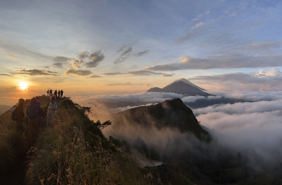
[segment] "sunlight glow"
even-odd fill
[[[27,88],[27,84],[25,82],[21,82],[23,83],[20,83],[20,87],[23,91],[24,90]]]

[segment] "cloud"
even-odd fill
[[[180,56],[179,59],[180,61],[159,65],[149,66],[144,69],[158,71],[172,71],[181,70],[204,69],[222,69],[243,68],[247,68],[270,67],[276,67],[281,66],[282,55],[277,54],[271,55],[255,56],[251,56],[239,54],[238,55],[218,56],[207,58],[195,58],[187,56]]]
[[[198,28],[203,25],[205,24],[202,22],[197,23],[194,27],[193,25],[190,30],[190,31]]]
[[[84,51],[80,53],[77,58],[80,60],[84,60],[84,59],[89,57],[89,52],[88,51]]]
[[[117,51],[118,52],[120,52],[124,50],[127,46],[125,45],[121,46]]]
[[[89,61],[91,62],[86,62],[85,67],[88,68],[93,68],[98,66],[99,62],[103,61],[105,57],[101,52],[102,51],[95,51],[97,52],[90,53],[89,57]]]
[[[131,94],[117,95],[92,95],[92,94],[85,96],[79,96],[74,97],[77,101],[84,102],[100,101],[101,102],[117,102],[117,99],[121,104],[118,106],[118,103],[116,103],[113,105],[116,109],[116,105],[118,107],[123,108],[121,107],[132,106],[138,106],[150,103],[150,104],[159,103],[164,101],[168,99],[180,98],[185,103],[189,103],[204,99],[205,100],[209,100],[220,99],[223,97],[221,96],[210,96],[206,97],[202,96],[186,96],[179,94],[174,93],[152,92],[146,92],[142,93]],[[119,83],[105,84],[108,86],[117,86],[130,85],[128,86],[135,85],[146,85],[149,89],[150,85],[151,84],[135,84],[128,82],[126,83]],[[109,107],[113,108],[110,104]],[[124,103],[121,102],[126,102]]]
[[[139,76],[143,76],[158,75],[163,75],[163,73],[159,73],[145,70],[141,70],[137,71],[132,71],[126,74],[129,74],[127,75]]]
[[[210,132],[216,137],[218,142],[223,146],[230,147],[241,153],[244,157],[248,159],[248,163],[253,167],[260,169],[266,164],[274,168],[278,161],[282,161],[281,153],[282,153],[281,145],[282,137],[280,132],[282,128],[281,122],[282,116],[282,99],[271,101],[250,102],[221,105],[207,107],[194,110],[195,113],[198,114],[197,119],[206,127],[211,128]]]
[[[100,62],[104,60],[105,57],[101,51],[97,51],[93,52],[83,51],[78,55],[77,59],[72,60],[68,60],[69,63],[71,63],[71,68],[68,68],[65,72],[66,75],[85,76],[92,74],[92,71],[90,70],[78,70],[81,68],[93,68],[97,67]],[[89,78],[96,78],[101,76],[95,75],[91,75],[93,76],[89,76]]]
[[[19,69],[21,70],[16,70],[16,72],[11,73],[14,74],[26,75],[30,76],[59,76],[57,72],[50,71],[46,70],[32,69],[27,70],[25,69]]]
[[[179,45],[191,39],[195,38],[199,36],[205,35],[209,35],[210,33],[206,32],[208,31],[208,28],[196,29],[197,28],[205,24],[202,22],[199,23],[194,26],[192,26],[188,33],[187,33],[180,37],[176,39],[171,43],[174,45]]]
[[[114,62],[114,64],[118,64],[123,62],[127,59],[132,55],[133,48],[131,47],[134,45],[139,41],[136,40],[132,42],[127,45],[124,45],[120,47],[117,51],[118,54],[119,52],[123,51],[120,55]],[[147,53],[148,52],[142,51],[145,53],[140,52],[139,51],[140,55],[137,54],[136,56],[134,55],[136,57],[141,56]]]
[[[130,82],[125,82],[127,83],[114,83],[104,85],[106,86],[132,86],[139,85],[137,86],[144,85],[149,86],[152,84],[134,84]]]
[[[224,89],[229,91],[233,90],[262,91],[277,91],[275,90],[281,91],[282,89],[282,84],[280,83],[282,80],[282,73],[279,69],[275,68],[268,70],[263,70],[257,71],[259,72],[244,74],[246,73],[230,73],[221,75],[203,76],[198,76],[188,79],[191,80],[200,81],[204,84],[217,84],[217,86],[221,87],[222,91]]]
[[[247,92],[237,91],[234,91],[230,92],[224,92],[216,93],[222,96],[231,98],[242,99],[249,101],[271,101],[281,99],[282,95],[282,91],[259,91]]]
[[[150,50],[144,50],[146,51],[139,52],[134,54],[135,57],[140,57],[150,52]]]
[[[72,63],[71,64],[71,68],[76,69],[82,68],[81,67],[81,65],[85,63],[84,62],[83,60],[76,60],[77,59],[68,62]]]
[[[150,93],[145,92],[145,93],[130,94],[120,95],[99,95],[83,97],[77,97],[75,98],[79,101],[89,102],[99,100],[111,101],[115,101],[117,100],[122,101],[137,102],[139,101],[143,103],[145,102],[153,103],[157,103],[165,101],[166,99],[179,98],[183,98],[184,96],[180,94],[172,93]]]
[[[170,74],[163,74],[162,77],[171,77],[176,74],[172,73]]]
[[[0,76],[8,76],[12,77],[12,75],[8,74],[0,74]]]
[[[65,70],[65,74],[67,75],[82,76],[87,76],[93,73],[89,70],[80,70],[69,68],[69,70],[68,68],[66,72]]]
[[[13,87],[3,89],[0,91],[4,92],[2,91],[9,92],[18,92],[19,90],[19,88],[15,86],[11,86]]]
[[[2,42],[0,42],[0,46],[6,51],[16,53],[21,55],[25,55],[30,56],[41,59],[53,60],[53,57],[48,55],[43,54],[39,52],[30,50],[25,48],[25,47],[20,46],[16,45],[6,44]]]
[[[203,16],[203,14],[199,14],[197,17],[193,18],[191,22],[197,21],[197,20]]]
[[[103,75],[110,75],[108,76],[117,75],[121,75],[125,73],[117,72],[113,72],[111,73],[106,73]]]
[[[15,59],[19,59],[19,57],[12,55],[7,55],[6,57]]]
[[[124,52],[123,50],[122,54],[114,61],[114,64],[122,63],[123,62],[128,58],[130,57],[132,51],[132,47],[130,46],[128,47],[127,48]]]
[[[106,73],[103,75],[125,75],[140,76],[144,76],[159,75],[167,75],[164,73],[155,72],[151,71],[145,70],[140,70],[138,71],[134,71],[123,73],[120,72]]]
[[[97,51],[93,52],[83,51],[78,55],[77,59],[71,60],[67,60],[72,64],[72,68],[74,69],[85,68],[93,68],[97,67],[100,62],[104,60],[105,57],[101,51]]]
[[[95,74],[92,75],[88,77],[91,78],[99,78],[102,77]]]
[[[123,56],[128,54],[132,51],[132,47],[128,47],[120,56]]]
[[[57,62],[52,65],[56,68],[62,68],[63,67],[63,63]]]
[[[66,57],[60,56],[58,56],[54,58],[54,61],[57,63],[65,63],[69,61],[70,60],[72,59]]]
[[[243,47],[243,49],[252,50],[258,50],[273,49],[281,48],[282,44],[282,42],[270,42],[264,41],[266,42],[257,42],[248,44]]]

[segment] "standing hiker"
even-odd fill
[[[38,136],[38,129],[39,115],[41,115],[43,114],[43,110],[39,107],[35,98],[32,98],[31,101],[30,105],[27,108],[26,113],[28,116],[28,141],[31,146],[32,144]]]
[[[24,99],[19,99],[19,103],[18,106],[17,106],[12,114],[12,120],[15,120],[17,125],[17,131],[22,132],[23,132],[23,124],[24,110],[23,112]]]
[[[53,125],[51,124],[55,123],[56,120],[55,119],[56,112],[55,112],[57,108],[57,103],[55,101],[55,97],[53,96],[50,98],[51,102],[50,102],[48,107],[47,120],[47,125]]]
[[[57,99],[57,89],[56,91],[55,89],[54,94],[56,97]]]
[[[50,96],[52,96],[52,89],[50,89]]]
[[[43,115],[44,111],[44,109],[42,109],[42,114],[40,115],[38,115],[38,127],[41,127],[42,125],[42,120],[41,115]],[[36,103],[40,108],[41,102],[37,101],[39,100],[39,97],[36,97]]]
[[[63,97],[63,90],[61,90],[61,97]]]
[[[47,92],[47,96],[49,96],[49,89]]]
[[[61,92],[62,91],[58,90],[58,97],[61,98]]]

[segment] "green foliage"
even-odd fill
[[[113,136],[109,136],[109,139],[110,143],[111,143],[118,148],[120,148],[126,144],[127,143],[123,140],[121,141],[112,137]]]
[[[65,98],[59,102],[59,105],[64,109],[74,109],[75,108],[77,104],[73,103],[73,101],[68,98]]]

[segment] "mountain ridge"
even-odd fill
[[[210,134],[200,125],[198,121],[194,115],[192,110],[183,103],[181,99],[177,98],[176,99],[168,100],[164,101],[164,102],[153,105],[147,106],[142,106],[135,108],[130,109],[120,112],[113,114],[112,119],[113,127],[116,122],[122,122],[119,120],[128,120],[128,122],[150,127],[150,126],[154,125],[158,129],[169,128],[173,128],[177,129],[182,133],[191,133],[196,136],[199,140],[204,141],[209,141],[212,139]]]

